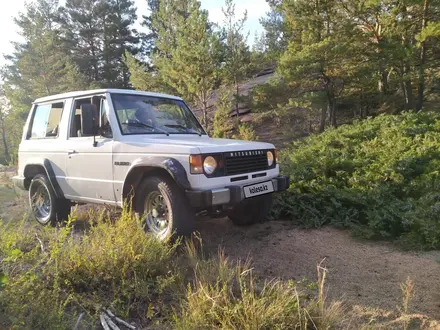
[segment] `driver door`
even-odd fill
[[[96,105],[99,111],[100,117],[106,117],[108,108],[106,99],[93,97],[74,99],[70,123],[69,136],[65,146],[66,150],[66,164],[67,184],[68,188],[65,194],[67,198],[79,201],[101,203],[116,204],[116,198],[113,187],[113,169],[112,160],[113,142],[110,124],[106,121],[107,126],[102,131],[105,136],[97,134],[94,141],[93,132],[90,128],[89,122],[93,118],[87,118],[84,108],[92,104]]]

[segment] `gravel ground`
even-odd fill
[[[274,277],[299,281],[304,278],[315,281],[317,264],[325,258],[324,264],[328,270],[327,278],[328,298],[344,300],[350,306],[359,305],[366,308],[396,311],[402,303],[400,284],[409,278],[415,282],[415,295],[410,306],[410,312],[440,320],[440,251],[426,253],[402,252],[391,243],[365,241],[352,238],[349,232],[331,228],[325,228],[313,230],[304,230],[293,227],[287,222],[277,221],[255,225],[248,228],[237,228],[227,219],[214,219],[198,223],[198,225],[206,249],[214,253],[222,246],[228,256],[241,259],[251,258],[257,275],[269,279]]]

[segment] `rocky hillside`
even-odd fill
[[[255,112],[252,107],[249,97],[254,87],[268,83],[272,79],[276,79],[276,75],[274,68],[269,68],[257,74],[252,78],[240,85],[241,96],[243,100],[239,106],[240,122],[244,122],[251,123],[255,131],[256,135],[260,141],[273,143],[278,147],[282,147],[287,143],[291,141],[308,135],[309,125],[306,109],[292,108],[291,114],[281,117],[272,111],[262,112]],[[208,103],[208,117],[212,120],[217,110],[216,103],[217,103],[218,91],[215,91]],[[202,112],[200,108],[195,108],[194,111],[198,117],[202,117]],[[231,120],[236,117],[235,108],[231,108],[230,114]]]

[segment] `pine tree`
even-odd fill
[[[145,16],[142,24],[149,28],[149,33],[141,36],[142,46],[136,58],[131,54],[126,53],[124,61],[130,73],[130,82],[136,89],[145,89],[171,93],[177,93],[176,86],[167,82],[164,76],[164,69],[172,58],[172,54],[176,48],[178,35],[182,32],[185,21],[189,15],[188,9],[190,0],[160,0],[162,1],[146,0],[151,11],[150,16]]]
[[[3,159],[6,164],[10,161],[9,145],[7,139],[6,125],[7,125],[6,121],[10,108],[9,102],[6,97],[3,89],[1,87],[0,90],[0,126],[1,136],[3,147]]]
[[[127,49],[135,53],[135,45],[138,41],[135,31],[131,27],[136,20],[136,9],[132,0],[67,0],[64,8],[60,8],[61,18],[61,26],[67,48],[71,49],[75,60],[81,71],[87,78],[89,83],[96,86],[109,87],[129,87],[129,82],[128,70],[123,62],[123,55]]]
[[[136,45],[139,41],[135,31],[131,27],[137,19],[136,12],[133,1],[129,0],[113,0],[108,2],[109,10],[109,16],[105,25],[104,36],[104,56],[105,60],[103,70],[106,86],[113,87],[118,87],[129,88],[129,78],[128,69],[123,60],[123,56],[127,50],[134,54],[138,51]]]
[[[234,128],[234,124],[230,119],[230,113],[232,106],[232,97],[230,89],[223,87],[218,90],[216,100],[216,107],[217,111],[215,113],[212,127],[212,131],[213,137],[218,138],[229,138]]]
[[[72,60],[68,50],[64,46],[59,37],[59,31],[56,22],[57,1],[45,0],[40,0],[35,4],[27,5],[25,13],[19,15],[14,21],[20,29],[20,33],[24,39],[24,43],[14,43],[15,52],[5,58],[10,62],[3,70],[6,94],[12,102],[19,100],[27,105],[37,97],[77,89],[84,86],[83,80]]]
[[[224,16],[224,29],[225,39],[224,43],[225,55],[223,70],[224,83],[233,85],[235,94],[235,111],[237,116],[239,116],[240,88],[240,84],[246,77],[249,70],[250,58],[250,52],[246,41],[248,36],[243,34],[244,26],[247,19],[247,12],[244,13],[243,17],[237,20],[236,17],[234,0],[225,0],[225,8],[222,9]]]
[[[102,59],[103,20],[105,20],[108,14],[108,7],[103,1],[97,0],[67,0],[64,7],[60,8],[60,14],[61,28],[67,48],[71,50],[75,61],[79,67],[81,72],[87,79],[88,83],[93,83],[97,86],[100,85],[102,78],[100,67]]]
[[[191,7],[194,6],[195,0],[162,0],[160,3],[159,10],[153,17],[153,27],[157,34],[156,43],[157,50],[155,53],[155,61],[159,63],[162,59],[166,61],[171,58],[172,52],[176,49],[178,38],[183,32],[185,27],[186,21],[190,14]]]
[[[220,62],[219,59],[219,47],[220,47],[218,35],[210,30],[208,19],[208,13],[201,10],[198,1],[192,1],[188,3],[189,12],[187,18],[182,22],[180,27],[176,27],[176,35],[175,48],[171,49],[167,57],[160,57],[156,64],[165,82],[171,86],[180,94],[193,103],[201,106],[203,115],[203,124],[208,125],[207,110],[209,100],[213,91],[217,85]]]
[[[260,19],[260,22],[264,29],[263,35],[261,39],[262,48],[263,48],[265,57],[272,62],[276,63],[283,52],[286,50],[289,38],[289,31],[286,25],[286,22],[282,8],[281,3],[272,2],[270,4],[271,8],[264,18]]]
[[[287,81],[300,87],[304,92],[315,91],[324,91],[327,101],[327,107],[331,126],[337,126],[336,114],[337,110],[337,97],[342,93],[348,74],[348,68],[350,64],[350,50],[351,40],[349,32],[354,28],[350,25],[345,26],[337,8],[337,1],[333,0],[319,1],[291,0],[284,3],[286,16],[292,29],[291,34],[295,37],[290,40],[288,48],[281,57],[279,65],[279,72]],[[324,114],[320,118],[325,119]]]
[[[157,30],[154,23],[155,18],[160,8],[160,0],[146,0],[148,8],[150,14],[147,16],[143,16],[142,26],[147,28],[148,32],[141,35],[141,43],[142,41],[141,52],[146,56],[150,58],[156,49],[156,40],[158,37]]]
[[[82,77],[72,59],[69,51],[59,37],[59,26],[57,22],[57,1],[47,0],[40,0],[35,3],[27,5],[24,13],[19,14],[15,21],[24,40],[22,43],[14,43],[14,52],[5,58],[8,62],[2,71],[3,85],[5,94],[11,106],[6,115],[2,120],[6,125],[10,150],[16,152],[24,121],[31,106],[32,101],[39,97],[81,89],[87,88],[84,77]]]
[[[162,79],[162,76],[156,73],[157,72],[152,72],[150,67],[145,63],[139,60],[132,54],[127,50],[124,56],[124,64],[126,65],[130,75],[129,77],[130,83],[135,89],[140,90],[149,91],[153,91],[161,93],[172,93],[175,91],[167,85]]]

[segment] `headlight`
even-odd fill
[[[275,157],[274,156],[273,152],[271,151],[267,151],[267,157],[268,165],[269,167],[273,166]]]
[[[217,162],[215,158],[211,156],[207,156],[209,157],[206,157],[203,163],[203,167],[206,174],[211,175],[214,173],[217,167]]]

